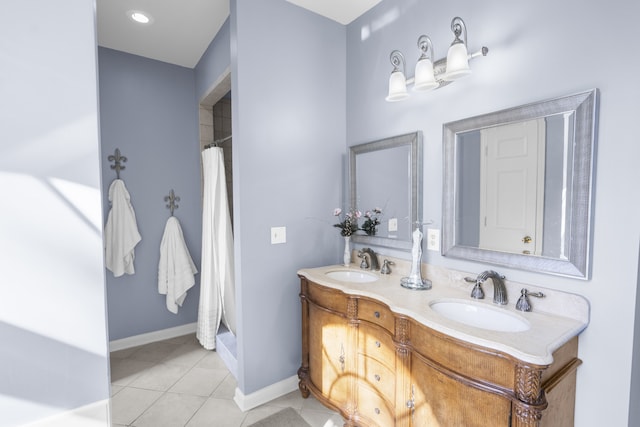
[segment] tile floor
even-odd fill
[[[216,352],[203,349],[193,334],[111,353],[111,413],[112,427],[128,426],[145,427],[245,427],[286,407],[293,407],[313,427],[341,427],[344,423],[338,414],[326,408],[311,396],[304,400],[297,390],[246,412],[242,412],[233,401],[236,382]]]

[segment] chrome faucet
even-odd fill
[[[465,278],[466,281],[475,282],[475,285],[471,293],[471,297],[477,299],[484,299],[484,292],[481,285],[489,278],[491,278],[494,287],[493,302],[500,305],[506,305],[508,301],[506,287],[503,280],[506,277],[490,269],[479,274],[475,280],[471,278]]]
[[[376,253],[372,249],[368,248],[364,248],[359,251],[358,252],[357,256],[363,259],[360,265],[360,268],[365,269],[378,270],[380,269],[379,264]]]

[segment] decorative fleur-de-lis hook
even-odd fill
[[[107,156],[109,161],[114,161],[115,163],[109,167],[116,170],[117,178],[118,179],[120,179],[120,171],[125,169],[125,166],[120,163],[123,162],[127,162],[127,158],[125,156],[121,156],[120,152],[118,148],[116,148],[114,155]]]
[[[169,210],[170,208],[171,216],[173,216],[174,210],[178,208],[179,206],[176,202],[180,202],[180,198],[176,196],[173,189],[171,189],[169,195],[164,197],[164,202],[169,202],[166,206]]]

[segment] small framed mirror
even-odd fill
[[[422,202],[422,132],[415,132],[352,146],[350,148],[350,200],[352,209],[377,216],[379,223],[373,230],[359,231],[351,237],[353,242],[408,250],[412,249],[412,229],[421,218]],[[361,228],[366,218],[360,220]],[[382,212],[375,214],[374,209],[378,209]]]
[[[442,255],[527,270],[585,279],[590,278],[592,200],[595,163],[597,112],[597,89],[590,91],[522,106],[448,123],[443,126],[444,166]]]

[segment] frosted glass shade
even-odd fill
[[[412,89],[415,91],[427,91],[438,87],[438,83],[435,79],[433,65],[430,59],[426,58],[419,60],[416,65],[415,72],[414,88]]]
[[[461,43],[453,43],[449,49],[447,56],[447,64],[444,79],[450,81],[458,79],[470,74],[471,72],[468,62],[468,53],[465,44]]]
[[[393,71],[389,79],[389,90],[388,95],[385,99],[389,102],[399,101],[405,99],[409,96],[407,92],[406,85],[406,79],[402,71]]]

